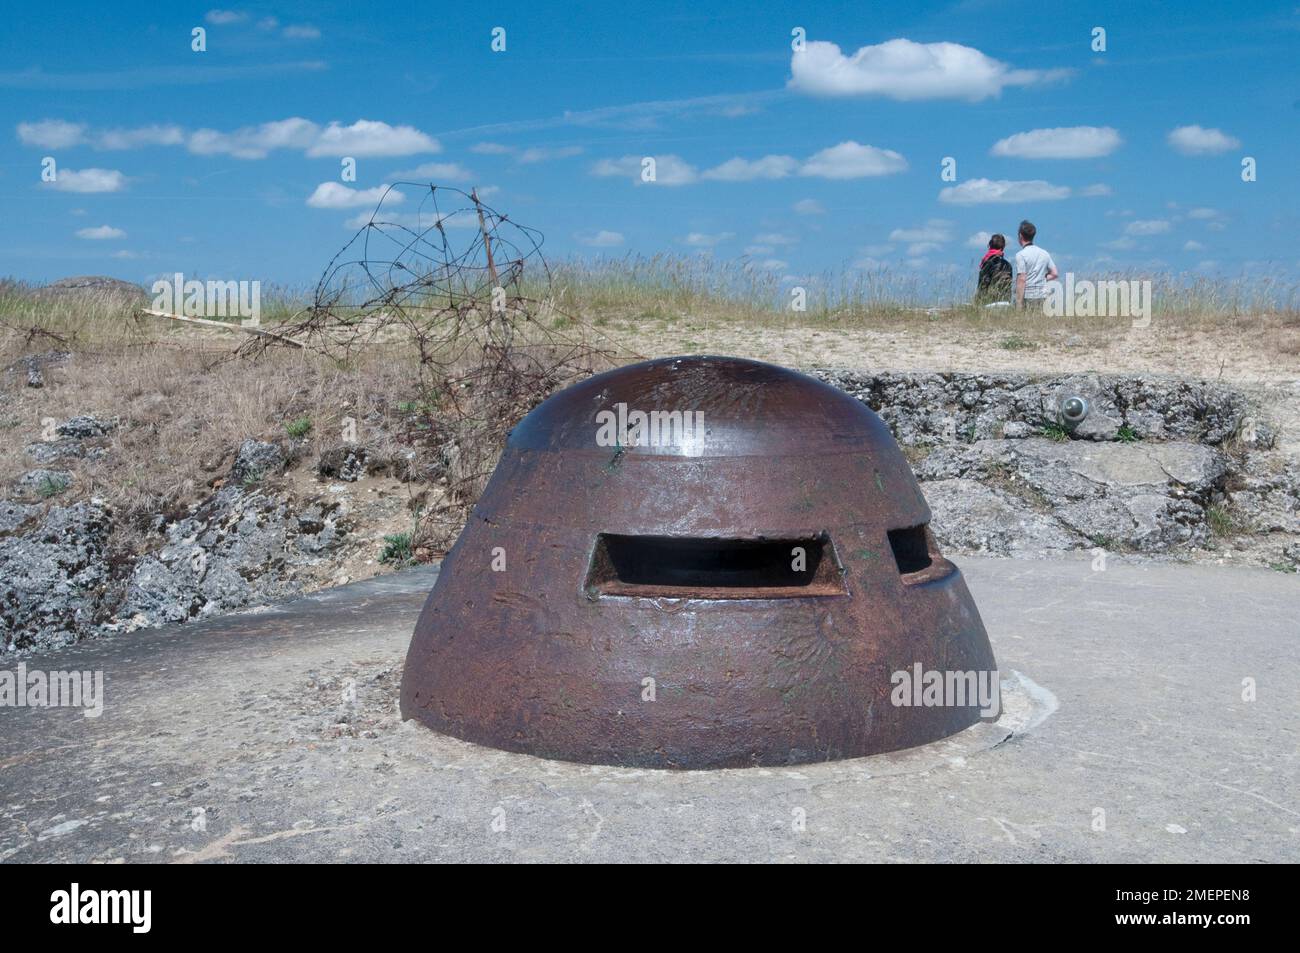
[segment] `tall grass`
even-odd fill
[[[847,264],[812,275],[788,277],[748,259],[722,259],[707,255],[628,255],[614,258],[568,259],[553,263],[548,274],[537,268],[525,274],[520,291],[530,297],[551,302],[558,314],[599,326],[615,320],[626,329],[648,322],[660,328],[682,322],[763,327],[872,326],[955,320],[990,328],[1021,328],[1026,320],[1008,309],[980,309],[971,303],[975,275],[949,271],[933,273],[903,268],[860,269]],[[133,316],[134,307],[150,304],[147,294],[137,301],[113,291],[42,296],[31,285],[0,279],[0,351],[43,349],[58,345],[100,348],[154,341],[202,339],[219,347],[239,344],[243,336],[234,334],[222,345],[213,334],[158,318]],[[1274,277],[1217,278],[1199,274],[1128,272],[1082,275],[1094,281],[1133,280],[1152,282],[1153,317],[1167,327],[1235,329],[1300,328],[1300,282]],[[262,291],[263,327],[293,321],[312,303],[311,289],[274,285]],[[1126,317],[1085,319],[1090,328],[1118,327],[1129,322]],[[1290,354],[1298,347],[1288,332],[1281,347]],[[803,310],[795,310],[794,289],[802,288]]]
[[[768,270],[748,258],[725,260],[706,255],[627,255],[620,258],[569,259],[552,266],[550,291],[559,309],[583,316],[664,319],[703,316],[716,320],[740,320],[765,325],[878,322],[944,312],[996,322],[1001,313],[973,306],[975,274],[949,270],[939,272],[883,267],[864,269],[846,264],[811,275],[791,276]],[[1076,276],[1094,281],[1151,281],[1153,316],[1211,324],[1300,315],[1300,282],[1272,277],[1217,278],[1199,274],[1159,272],[1119,271]],[[803,310],[794,308],[796,287],[803,291]],[[529,291],[540,298],[547,290],[539,284]]]

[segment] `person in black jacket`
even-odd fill
[[[988,249],[981,262],[978,276],[976,304],[986,304],[996,301],[1010,301],[1013,272],[1012,266],[1004,257],[1005,237],[1001,234],[994,234],[989,238]]]

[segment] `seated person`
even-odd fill
[[[1012,265],[1004,258],[1005,238],[1002,234],[993,234],[988,241],[988,250],[981,261],[978,277],[976,303],[981,305],[997,301],[1006,302],[1010,300],[1012,284]]]

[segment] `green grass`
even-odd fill
[[[302,417],[289,422],[285,423],[285,429],[290,437],[299,438],[306,436],[311,430],[313,425],[311,419],[306,417]]]
[[[65,479],[61,480],[46,476],[37,487],[37,494],[43,499],[48,499],[58,495],[68,488],[69,482]]]
[[[1127,443],[1132,443],[1141,440],[1140,436],[1130,425],[1124,424],[1118,430],[1115,438],[1118,442]]]
[[[1037,349],[1039,345],[1018,334],[1013,334],[999,341],[998,346],[1002,349],[1012,351]]]
[[[1213,504],[1206,508],[1206,518],[1212,535],[1220,538],[1233,536],[1243,532],[1243,527],[1239,519],[1226,507],[1217,504]]]
[[[1040,435],[1056,442],[1063,442],[1070,439],[1070,433],[1069,429],[1058,423],[1046,423],[1038,429]]]
[[[413,534],[409,532],[393,534],[384,536],[384,546],[380,555],[380,562],[402,568],[410,565],[414,562],[413,539]]]

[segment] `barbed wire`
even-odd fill
[[[482,201],[476,192],[406,181],[389,184],[373,212],[325,267],[309,308],[275,330],[278,337],[335,358],[348,359],[363,347],[414,344],[418,358],[422,404],[429,408],[430,439],[441,456],[448,479],[447,508],[426,516],[424,535],[433,549],[442,548],[456,533],[481,492],[514,423],[557,388],[589,374],[612,357],[612,342],[555,305],[541,231],[516,223]],[[283,345],[275,338],[256,337],[243,345],[243,351]]]

